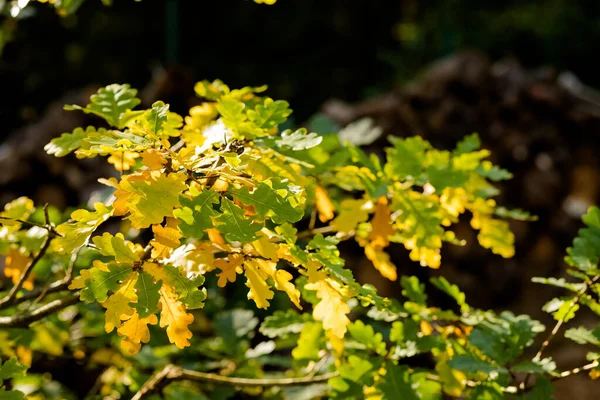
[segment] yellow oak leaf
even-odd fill
[[[9,233],[15,232],[21,229],[22,224],[16,221],[16,219],[27,220],[31,214],[35,212],[34,202],[30,199],[24,196],[11,201],[4,206],[4,211],[0,212],[0,216],[8,219],[0,219],[0,225],[4,227],[3,230]]]
[[[388,253],[384,251],[378,246],[373,246],[368,243],[364,247],[366,256],[373,264],[376,269],[380,272],[382,276],[392,281],[397,281],[397,269],[395,265],[390,261],[390,257]]]
[[[511,231],[508,222],[492,218],[488,215],[482,215],[478,213],[474,213],[471,222],[471,226],[475,229],[480,229],[477,238],[482,247],[491,249],[493,253],[498,254],[505,258],[513,257],[515,253],[514,244],[515,236]]]
[[[219,248],[212,243],[200,242],[195,242],[178,247],[172,251],[168,259],[165,260],[165,263],[182,269],[186,274],[193,273],[199,273],[203,275],[208,272],[212,271],[216,268],[215,264],[214,253],[216,251],[223,251],[230,252],[230,249],[223,249]]]
[[[447,363],[448,356],[445,353],[436,364],[435,369],[438,373],[443,391],[450,396],[459,398],[462,394],[466,380],[466,375],[461,371],[451,368]]]
[[[31,348],[20,345],[17,345],[16,350],[16,355],[20,362],[24,364],[29,367],[31,367],[32,359],[32,353],[33,353]]]
[[[205,230],[205,231],[208,235],[209,240],[213,243],[224,245],[225,245],[225,241],[218,230],[214,228],[210,228]]]
[[[397,270],[395,265],[390,261],[390,257],[388,253],[383,250],[389,245],[389,236],[395,232],[391,219],[391,211],[388,206],[388,201],[386,197],[382,196],[378,200],[374,215],[371,221],[371,230],[367,238],[357,238],[358,243],[364,248],[366,257],[372,262],[374,266],[384,277],[393,281],[397,280]]]
[[[127,212],[131,213],[127,218],[131,220],[132,226],[137,229],[146,228],[153,224],[160,224],[165,217],[172,217],[174,208],[179,207],[179,194],[186,189],[186,175],[182,173],[175,173],[165,174],[160,171],[149,171],[145,170],[124,176],[119,183],[119,187],[114,194],[116,198],[114,203],[115,211],[122,215]]]
[[[306,290],[312,290],[317,292],[316,294],[321,300],[313,310],[313,316],[315,320],[322,321],[323,327],[326,331],[331,331],[331,334],[339,338],[343,338],[346,332],[350,321],[346,314],[350,314],[350,309],[344,300],[342,294],[331,285],[336,284],[328,279],[305,284]]]
[[[267,236],[263,233],[259,231],[259,238],[251,243],[252,246],[260,256],[261,256],[274,261],[279,261],[279,257],[277,253],[278,253],[279,245],[271,242]]]
[[[177,296],[174,292],[172,287],[163,283],[159,291],[160,297],[159,303],[161,311],[160,318],[160,328],[167,327],[166,331],[170,342],[175,344],[178,348],[182,349],[190,345],[189,339],[192,337],[192,333],[189,329],[189,325],[194,322],[194,315],[186,313],[186,309],[181,301],[177,300]]]
[[[316,206],[318,212],[319,220],[322,222],[326,222],[334,218],[334,211],[335,209],[325,189],[318,185],[315,190]]]
[[[166,218],[166,223],[164,227],[160,225],[153,225],[152,230],[154,234],[154,239],[149,243],[153,246],[152,255],[153,258],[165,258],[170,256],[172,250],[180,245],[180,241],[179,240],[182,236],[180,232],[177,228],[178,220],[174,218]]]
[[[77,249],[85,244],[89,237],[96,229],[100,225],[110,217],[113,210],[100,202],[94,204],[95,209],[94,213],[83,209],[74,211],[71,215],[71,221],[66,222],[57,226],[56,231],[62,235],[54,239],[52,243],[53,249],[60,254],[70,254]]]
[[[287,271],[280,269],[276,269],[277,263],[272,261],[259,259],[253,259],[251,260],[247,260],[246,263],[250,262],[257,266],[262,276],[271,278],[275,285],[275,289],[285,292],[293,303],[300,309],[302,309],[300,302],[300,293],[292,282],[293,276]]]
[[[135,152],[129,151],[120,151],[111,154],[107,161],[114,166],[117,171],[126,171],[136,164],[135,158],[139,158],[139,154]]]
[[[364,222],[368,219],[369,212],[373,209],[373,205],[371,201],[364,199],[346,199],[341,202],[340,207],[340,213],[331,223],[338,232],[350,232],[356,229],[356,227],[359,223]]]
[[[209,124],[212,120],[218,116],[218,112],[215,103],[205,102],[197,106],[192,107],[189,111],[189,116],[185,116],[185,130],[194,130],[198,132]],[[202,141],[196,145],[202,145],[205,140],[200,140]],[[184,131],[184,139],[186,137]],[[203,136],[200,137],[204,138]]]
[[[300,302],[300,292],[291,281],[293,277],[290,273],[284,270],[277,270],[274,275],[273,279],[275,283],[275,288],[278,290],[283,291],[287,293],[291,301],[300,309],[302,309]]]
[[[138,353],[141,347],[141,343],[148,343],[150,339],[150,333],[147,325],[157,325],[158,319],[156,315],[152,314],[145,318],[140,318],[138,313],[134,312],[128,320],[124,322],[122,326],[117,329],[118,334],[124,337],[121,342],[121,348],[125,350],[132,355]]]
[[[142,163],[147,167],[152,170],[157,170],[162,169],[167,162],[166,158],[161,151],[154,149],[146,149],[142,154]]]
[[[124,320],[129,319],[135,311],[129,304],[137,302],[137,296],[135,292],[135,286],[138,276],[138,272],[132,272],[124,281],[118,290],[109,297],[105,302],[101,303],[104,308],[106,308],[105,319],[105,330],[108,334],[121,325],[121,321]]]
[[[264,272],[256,261],[258,260],[247,260],[244,264],[244,269],[247,280],[246,285],[250,290],[248,294],[248,298],[253,300],[258,308],[267,309],[270,304],[268,300],[272,299],[274,295],[266,281],[268,274]]]
[[[217,274],[219,278],[217,283],[219,287],[223,287],[229,282],[235,282],[236,278],[236,274],[243,272],[242,267],[244,260],[244,256],[240,254],[230,254],[227,259],[219,259],[214,262],[214,267],[221,269],[221,272]]]
[[[6,256],[4,271],[5,276],[12,279],[13,285],[19,282],[21,276],[32,260],[31,257],[27,256],[16,247],[10,247]],[[31,273],[23,284],[23,288],[27,290],[32,290],[35,277],[33,273]]]
[[[369,235],[369,240],[371,241],[371,245],[375,247],[386,248],[389,244],[388,237],[395,233],[391,219],[391,212],[388,206],[388,201],[386,197],[382,195],[378,200],[374,215],[371,221],[371,231]]]
[[[448,227],[452,222],[457,222],[459,215],[465,212],[465,207],[468,201],[467,193],[464,188],[460,188],[446,187],[442,192],[440,199],[440,206],[448,213],[449,217],[441,223]]]

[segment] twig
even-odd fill
[[[16,222],[20,223],[20,224],[32,227],[37,227],[45,229],[47,229],[47,227],[41,224],[40,224],[33,222],[27,221],[20,219],[12,218],[1,216],[0,215],[0,220],[4,220]]]
[[[65,298],[55,300],[44,305],[27,314],[7,317],[0,317],[0,328],[4,328],[27,327],[30,323],[34,322],[76,303],[79,301],[79,292],[77,292]]]
[[[258,379],[229,377],[211,373],[206,373],[189,370],[173,365],[168,365],[162,370],[152,376],[133,397],[132,400],[139,400],[153,392],[159,387],[167,383],[165,381],[184,380],[221,385],[235,386],[258,387],[291,386],[307,385],[325,382],[334,377],[339,376],[338,372],[334,372],[315,376],[308,376],[293,378],[272,378]]]
[[[313,231],[315,227],[317,214],[317,211],[314,207],[311,212],[311,215],[309,223],[308,228],[309,231]]]
[[[584,366],[561,372],[559,376],[554,377],[550,380],[556,380],[568,377],[577,374],[581,372],[590,370],[595,368],[599,366],[600,362],[596,360],[591,363],[584,365]]]
[[[539,361],[541,358],[543,353],[560,329],[562,325],[565,321],[565,318],[570,314],[572,310],[592,284],[593,284],[600,278],[600,274],[595,276],[591,280],[587,280],[584,284],[583,288],[572,298],[568,310],[564,314],[563,318],[560,319],[555,325],[546,340],[541,345],[539,350],[533,358],[532,361]],[[531,373],[528,373],[520,384],[519,386],[519,390],[523,391],[526,389]]]
[[[569,315],[571,311],[579,301],[591,285],[600,279],[600,275],[596,275],[590,280],[586,281],[583,288],[577,293],[575,297],[571,299],[571,303],[566,313],[565,311],[564,317],[559,320],[555,325],[547,339],[543,342],[539,350],[535,356],[534,356],[533,360],[540,360],[543,353],[551,341],[557,333],[562,325],[565,321],[565,318]]]

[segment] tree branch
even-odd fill
[[[70,296],[52,301],[26,314],[11,316],[0,317],[0,328],[4,328],[27,327],[30,323],[34,322],[76,303],[79,301],[79,291]]]
[[[339,375],[339,373],[335,372],[314,376],[307,376],[292,378],[275,378],[255,379],[247,378],[229,377],[211,373],[206,373],[189,370],[170,364],[154,375],[149,379],[133,397],[132,400],[139,400],[148,395],[167,383],[167,381],[184,380],[221,385],[255,387],[292,386],[307,385],[326,382],[330,379]]]

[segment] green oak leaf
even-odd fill
[[[382,400],[394,400],[398,399],[409,400],[417,400],[422,397],[412,388],[411,375],[407,366],[403,365],[395,365],[391,362],[388,362],[385,367],[387,372],[380,383],[378,383],[376,387],[381,391]]]
[[[63,157],[76,150],[82,145],[90,133],[96,132],[96,128],[89,126],[85,129],[78,127],[71,133],[64,133],[59,137],[52,139],[49,143],[44,146],[44,150],[49,154],[58,157]]]
[[[245,211],[230,200],[226,198],[223,198],[221,204],[221,209],[222,213],[214,220],[221,224],[216,226],[216,229],[225,236],[225,239],[231,242],[234,241],[245,243],[252,241],[258,238],[257,233],[263,226],[262,224],[256,223],[245,216]]]
[[[179,229],[186,237],[191,237],[199,239],[205,235],[205,230],[213,227],[213,223],[212,218],[220,215],[212,206],[219,203],[219,194],[212,190],[205,190],[199,193],[193,186],[190,191],[194,197],[190,199],[184,196],[180,196],[181,209],[176,209],[173,213],[176,218],[180,220]]]
[[[453,298],[457,303],[460,306],[461,312],[465,313],[470,311],[470,306],[466,302],[466,297],[464,293],[455,285],[448,282],[446,278],[442,277],[434,277],[430,279],[432,284]]]
[[[132,265],[109,263],[107,266],[110,271],[104,271],[97,268],[92,268],[90,272],[92,279],[87,279],[85,282],[86,287],[81,290],[81,299],[88,302],[98,301],[99,302],[104,302],[108,297],[108,292],[118,290],[120,284],[129,274],[132,270]]]
[[[287,118],[292,112],[287,101],[281,100],[274,101],[273,99],[266,97],[262,102],[262,104],[257,104],[253,110],[248,110],[247,113],[249,120],[253,121],[256,126],[266,130],[270,130],[285,122]]]
[[[91,239],[99,250],[102,255],[114,257],[116,262],[121,263],[131,263],[140,261],[139,256],[135,254],[133,243],[125,240],[123,234],[119,233],[115,236],[114,236],[106,232],[101,236],[97,236]]]
[[[308,319],[305,318],[306,314],[300,314],[291,308],[285,311],[279,310],[273,313],[273,315],[267,316],[262,323],[259,330],[262,334],[270,338],[282,337],[291,334],[300,333],[305,325]]]
[[[152,314],[159,312],[158,304],[160,297],[159,291],[162,285],[162,280],[154,283],[153,276],[145,272],[140,272],[138,279],[135,286],[137,297],[138,298],[136,303],[129,303],[134,308],[135,308],[141,318],[145,318]]]
[[[203,303],[206,298],[206,293],[205,289],[198,289],[204,282],[204,276],[198,274],[186,277],[181,274],[178,268],[170,265],[165,265],[164,269],[168,276],[168,283],[175,288],[175,292],[179,295],[179,299],[186,305],[188,309],[194,309],[203,307]]]
[[[137,93],[137,89],[133,89],[127,84],[112,84],[98,90],[98,92],[90,97],[90,103],[84,108],[77,105],[65,106],[65,110],[79,110],[89,114],[94,114],[106,120],[112,126],[120,129],[124,127],[121,117],[129,110],[132,110],[142,101],[136,97]]]
[[[291,190],[286,190],[287,186],[283,185],[277,185],[277,182],[270,182],[275,188],[264,182],[261,182],[256,189],[251,192],[244,186],[240,188],[230,188],[229,192],[244,204],[253,206],[257,214],[263,219],[270,217],[275,223],[280,224],[286,222],[297,222],[302,218],[304,211],[302,207],[294,207],[295,200],[293,196],[289,196]]]
[[[282,131],[280,138],[275,139],[275,146],[285,149],[289,149],[293,151],[298,151],[312,148],[318,146],[324,138],[315,133],[307,133],[306,128],[301,128],[295,131],[288,130]]]

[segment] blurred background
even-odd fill
[[[288,100],[294,111],[292,124],[336,129],[362,118],[369,118],[386,133],[369,150],[381,151],[387,134],[402,136],[421,135],[437,146],[450,149],[464,135],[479,131],[484,146],[492,151],[494,161],[515,174],[515,179],[501,185],[500,204],[525,209],[539,216],[539,221],[512,224],[517,238],[517,257],[507,261],[475,246],[476,238],[465,221],[456,230],[470,245],[444,248],[442,274],[465,290],[472,305],[529,314],[549,325],[552,320],[539,310],[544,303],[561,292],[529,282],[533,276],[565,276],[562,256],[580,226],[580,218],[590,204],[598,204],[600,173],[598,158],[600,127],[600,79],[595,55],[600,38],[600,3],[595,0],[444,0],[384,0],[380,1],[320,0],[279,0],[275,6],[261,6],[246,0],[193,1],[173,0],[118,0],[108,8],[99,0],[61,0],[68,7],[80,6],[75,13],[61,17],[50,4],[0,0],[0,203],[25,194],[39,203],[49,202],[62,209],[86,203],[97,186],[96,178],[114,173],[100,160],[59,159],[45,155],[42,147],[54,137],[90,122],[86,116],[61,110],[64,103],[84,104],[98,86],[126,82],[139,89],[145,106],[159,99],[171,104],[172,110],[184,115],[197,101],[192,90],[196,80],[220,78],[232,87],[267,84],[269,96]],[[399,292],[397,283],[385,281],[352,246],[346,246],[358,280],[373,283],[389,296]],[[560,382],[556,399],[590,399],[600,392],[597,384],[579,376]],[[585,357],[583,350],[557,339],[550,352],[562,370],[578,366]],[[396,247],[391,251],[401,273],[424,277],[438,273],[410,262],[404,249]],[[579,322],[593,324],[595,317],[581,313]],[[446,299],[433,297],[433,301],[444,307]]]

